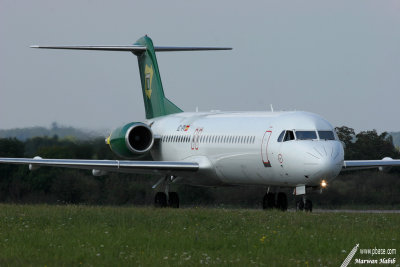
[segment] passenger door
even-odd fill
[[[271,167],[271,163],[268,154],[268,146],[272,133],[273,132],[269,130],[265,132],[263,137],[261,150],[261,154],[263,165],[266,167]]]

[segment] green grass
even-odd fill
[[[400,214],[306,213],[235,209],[214,209],[196,208],[175,210],[167,209],[124,207],[57,206],[37,205],[0,205],[0,266],[154,266],[161,265],[165,266],[213,264],[230,266],[234,265],[245,266],[249,265],[286,266],[339,266],[357,242],[363,248],[393,248],[400,249]]]

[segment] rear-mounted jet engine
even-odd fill
[[[112,151],[121,157],[126,158],[137,158],[145,155],[149,152],[152,147],[154,143],[154,138],[153,133],[149,126],[143,123],[139,122],[132,122],[116,129],[113,131],[106,141],[109,145]]]

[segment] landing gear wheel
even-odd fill
[[[169,207],[174,208],[179,208],[179,197],[177,193],[178,192],[170,192],[169,195]]]
[[[307,199],[304,207],[305,211],[313,212],[312,211],[312,201],[308,199]]]
[[[154,204],[156,208],[163,208],[167,206],[167,198],[165,193],[163,192],[157,192],[155,196],[155,200]]]
[[[264,195],[263,202],[263,209],[271,209],[275,207],[275,194],[273,193],[267,193]]]
[[[286,194],[282,192],[279,192],[277,196],[277,208],[283,211],[286,211],[288,207],[288,203]]]
[[[297,201],[296,206],[297,210],[299,211],[303,211],[304,209],[304,201],[301,199]]]

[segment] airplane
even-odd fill
[[[221,47],[176,47],[154,46],[152,40],[146,34],[132,45],[124,46],[30,46],[34,48],[82,50],[117,51],[130,52],[137,56],[146,117],[143,122],[132,122],[113,130],[105,141],[110,148],[122,160],[44,159],[38,156],[33,158],[0,158],[0,163],[19,164],[28,164],[31,171],[43,166],[49,166],[92,170],[93,176],[102,176],[110,172],[152,174],[160,177],[153,187],[157,192],[154,199],[155,206],[176,208],[180,206],[178,192],[170,192],[170,186],[174,184],[182,184],[207,187],[254,185],[266,187],[266,192],[262,201],[263,209],[276,209],[287,210],[288,202],[286,193],[282,192],[281,188],[292,188],[294,195],[301,199],[296,203],[298,210],[312,211],[312,201],[305,196],[314,190],[322,190],[342,171],[358,169],[379,168],[387,168],[391,166],[400,166],[400,161],[387,158],[380,160],[344,160],[344,149],[332,125],[319,115],[305,111],[265,112],[224,112],[220,111],[202,112],[185,112],[167,98],[164,93],[155,52],[229,50],[233,48]],[[150,156],[152,160],[143,160]]]

